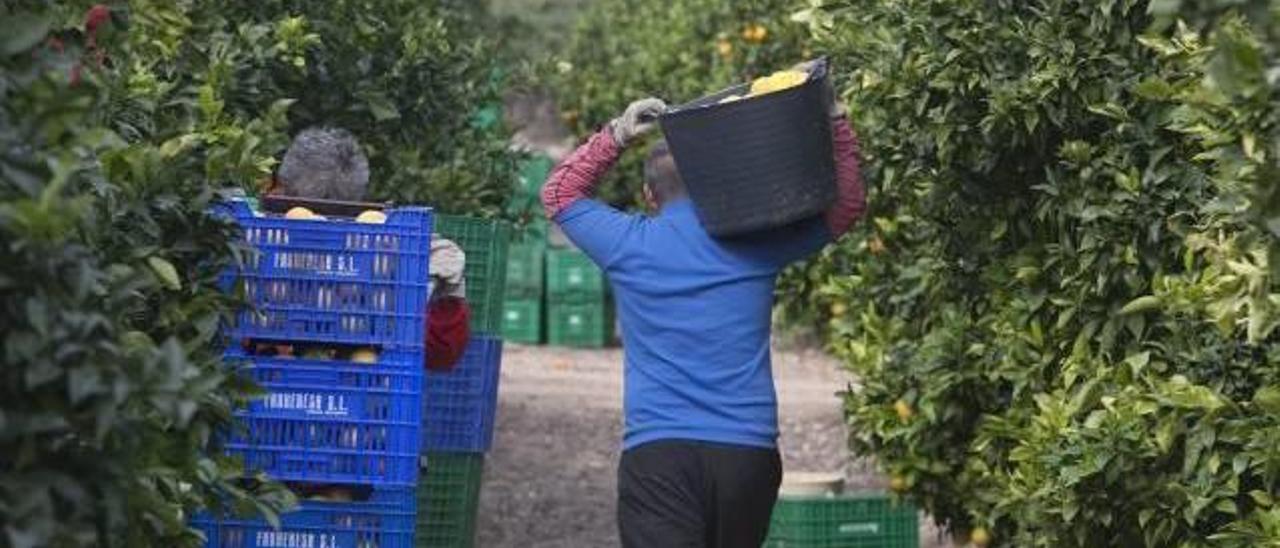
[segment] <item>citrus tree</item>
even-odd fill
[[[481,108],[499,103],[500,84],[497,42],[486,38],[484,13],[472,3],[410,0],[323,0],[295,1],[271,0],[234,4],[225,17],[237,24],[274,24],[274,37],[280,45],[297,49],[297,54],[266,59],[263,66],[250,70],[239,69],[236,77],[249,76],[249,85],[237,85],[230,108],[253,109],[282,97],[293,101],[288,111],[291,133],[313,125],[340,126],[353,132],[364,146],[370,162],[372,199],[428,204],[451,213],[490,214],[499,211],[513,189],[517,156],[507,150],[507,134],[500,127],[488,128],[473,122]]]
[[[0,413],[0,546],[175,546],[196,544],[199,540],[186,526],[186,518],[197,508],[226,503],[272,511],[288,506],[291,496],[270,486],[249,490],[233,480],[241,475],[239,464],[221,459],[213,432],[228,425],[232,409],[254,394],[251,387],[222,366],[215,339],[219,321],[231,303],[213,286],[217,273],[231,262],[230,228],[206,214],[216,184],[263,173],[272,152],[263,144],[284,139],[282,113],[264,111],[263,117],[244,119],[219,115],[205,65],[187,65],[191,80],[181,83],[121,78],[116,69],[148,58],[137,35],[122,36],[124,22],[104,6],[85,12],[80,6],[33,3],[8,6],[0,17],[0,199],[0,295],[4,353]],[[222,47],[268,48],[262,40],[228,37]],[[147,32],[147,21],[136,21],[135,31]],[[177,104],[160,98],[189,98]]]
[[[549,80],[571,129],[582,138],[621,113],[631,101],[651,96],[660,97],[674,106],[736,83],[791,66],[813,54],[803,48],[804,28],[787,21],[792,0],[757,0],[734,2],[707,0],[603,0],[587,6],[572,35],[566,51],[558,57]],[[644,154],[628,154],[606,181],[601,197],[619,206],[637,205],[642,181],[640,164]]]
[[[868,222],[821,258],[783,282],[793,317],[825,317],[829,344],[861,380],[845,398],[853,451],[875,456],[901,489],[965,540],[1011,546],[1268,546],[1280,539],[1275,507],[1279,392],[1271,252],[1277,237],[1274,220],[1276,27],[1267,2],[814,0],[793,18],[809,25],[816,49],[829,50],[845,73],[843,90],[862,138],[870,206]]]
[[[378,195],[478,212],[496,208],[503,198],[502,178],[488,178],[506,157],[498,134],[471,128],[470,113],[494,92],[488,74],[469,56],[478,45],[459,16],[432,3],[364,2],[372,13],[341,26],[324,11],[335,3],[294,4],[299,11],[286,12],[282,3],[167,2],[144,0],[95,5],[89,2],[18,0],[0,6],[0,290],[0,366],[0,547],[199,546],[203,541],[185,523],[199,509],[223,507],[272,515],[292,504],[292,495],[262,478],[246,478],[239,462],[222,457],[216,432],[229,426],[233,410],[256,395],[256,389],[222,363],[218,325],[237,304],[217,289],[215,277],[246,251],[233,245],[234,228],[208,213],[223,189],[251,188],[270,175],[294,128],[319,123],[343,123],[362,135],[375,159]],[[349,102],[335,105],[307,87],[325,87]],[[375,62],[381,81],[356,85]],[[420,162],[401,162],[414,142],[420,145]],[[329,59],[344,59],[356,68],[326,66]]]

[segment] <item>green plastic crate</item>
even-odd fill
[[[519,179],[518,192],[535,195],[539,194],[547,178],[554,167],[554,161],[548,156],[541,154],[537,154],[524,161],[519,169]]]
[[[542,205],[540,195],[533,193],[528,193],[518,190],[510,196],[507,203],[506,210],[509,216],[518,223],[523,224],[540,218],[545,220],[545,213]]]
[[[545,245],[533,243],[511,244],[508,250],[508,257],[506,271],[506,280],[507,298],[541,298],[543,293],[544,265],[546,249]]]
[[[550,221],[546,218],[540,204],[536,212],[523,217],[513,231],[513,244],[525,244],[545,247],[548,239]]]
[[[502,120],[502,104],[488,104],[478,109],[472,114],[470,122],[473,128],[483,130],[488,130],[497,128]]]
[[[587,303],[555,302],[548,302],[547,315],[548,344],[556,346],[587,348],[597,348],[605,346],[612,340],[613,327],[611,306],[606,296],[600,295],[596,301]]]
[[[919,544],[919,529],[917,509],[912,505],[886,495],[865,493],[833,496],[780,497],[774,508],[766,548],[917,548]]]
[[[475,545],[476,519],[485,457],[478,453],[447,453],[431,452],[422,457],[424,465],[417,489],[418,514],[415,536],[415,545],[420,548],[469,548]]]
[[[542,303],[540,298],[524,299],[515,299],[509,298],[505,303],[502,331],[503,338],[508,341],[525,344],[538,344],[542,342]]]
[[[571,249],[549,249],[547,253],[547,295],[550,302],[593,302],[601,300],[608,287],[602,272],[583,252]]]
[[[519,167],[517,183],[513,193],[508,201],[507,212],[522,217],[525,213],[535,214],[541,216],[543,211],[540,196],[541,189],[554,165],[554,160],[544,155],[535,155],[524,161]]]
[[[511,236],[511,225],[505,221],[438,214],[434,220],[436,232],[458,244],[466,255],[465,275],[467,300],[471,308],[471,330],[477,332],[498,333],[502,325],[508,265],[508,249]]]

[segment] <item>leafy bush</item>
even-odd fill
[[[685,102],[752,77],[787,68],[810,54],[802,49],[803,27],[787,22],[791,0],[758,0],[731,2],[712,0],[603,0],[588,5],[558,65],[560,73],[549,78],[572,130],[583,137],[622,112],[631,101],[652,95],[674,104]],[[601,197],[617,205],[628,206],[640,203],[642,154],[627,154],[606,181]]]
[[[505,131],[479,128],[471,120],[478,109],[499,102],[499,80],[495,76],[496,42],[483,37],[484,13],[473,6],[463,9],[448,1],[394,0],[315,0],[301,1],[272,0],[236,4],[227,15],[230,21],[275,24],[273,34],[280,45],[300,48],[298,55],[268,59],[263,67],[239,71],[238,77],[252,70],[250,81],[236,86],[241,95],[228,101],[250,112],[271,100],[284,97],[297,101],[288,108],[291,133],[312,125],[335,125],[353,131],[370,157],[372,198],[428,204],[453,213],[490,214],[499,211],[514,187],[516,156],[507,151]]]
[[[212,197],[211,183],[233,174],[258,173],[271,153],[254,144],[269,133],[283,138],[283,117],[250,120],[216,117],[202,83],[170,88],[174,96],[202,97],[198,105],[164,106],[168,101],[149,102],[140,81],[117,80],[113,68],[127,59],[146,60],[135,41],[110,41],[111,22],[96,35],[58,29],[54,22],[77,16],[79,9],[33,5],[0,14],[0,210],[0,325],[4,325],[0,395],[0,546],[169,546],[194,544],[198,539],[184,525],[187,514],[197,508],[225,502],[277,511],[292,499],[274,488],[248,493],[231,481],[241,474],[239,464],[206,456],[220,454],[210,433],[228,424],[231,410],[252,395],[251,387],[223,367],[214,341],[219,320],[230,304],[213,286],[215,275],[232,259],[228,227],[204,213]]]
[[[786,280],[791,314],[827,317],[830,346],[863,381],[845,398],[854,451],[875,456],[900,486],[961,537],[974,526],[994,531],[995,543],[1012,546],[1259,546],[1280,543],[1280,516],[1273,504],[1280,461],[1274,450],[1280,430],[1275,307],[1270,254],[1276,240],[1275,175],[1277,30],[1264,2],[837,0],[815,0],[795,18],[809,23],[817,49],[830,50],[839,66],[852,67],[844,91],[863,139],[870,193],[870,220],[820,260]],[[1171,24],[1178,15],[1193,16],[1191,27]]]
[[[201,541],[185,524],[197,509],[224,505],[271,514],[290,505],[293,497],[270,482],[244,487],[240,463],[223,458],[212,432],[229,425],[232,410],[254,396],[256,390],[221,363],[217,326],[235,303],[215,288],[215,276],[242,252],[231,243],[231,227],[207,213],[220,188],[250,186],[270,175],[294,128],[319,123],[347,125],[371,148],[378,195],[476,213],[499,208],[513,168],[500,132],[471,127],[470,113],[496,93],[488,71],[472,56],[483,50],[460,13],[431,2],[251,3],[133,1],[92,9],[93,28],[84,21],[90,2],[9,1],[0,12],[0,273],[3,381],[0,385],[0,546],[195,546]]]

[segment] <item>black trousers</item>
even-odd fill
[[[622,453],[618,471],[618,524],[623,548],[758,548],[764,542],[781,478],[781,462],[777,450],[692,441],[671,440],[646,443]]]

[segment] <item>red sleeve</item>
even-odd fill
[[[866,204],[865,189],[862,181],[860,167],[860,147],[857,139],[847,118],[841,117],[833,121],[833,138],[836,173],[837,194],[836,201],[826,213],[826,220],[833,239],[837,239],[851,228],[854,222],[865,214]]]
[[[578,200],[589,198],[594,194],[594,188],[617,160],[621,151],[607,128],[596,133],[553,169],[542,189],[541,198],[547,217],[554,220],[557,214]]]
[[[430,306],[426,341],[427,361],[427,368],[433,371],[451,371],[461,357],[467,345],[470,334],[469,325],[470,311],[465,299],[445,297],[435,300]]]

